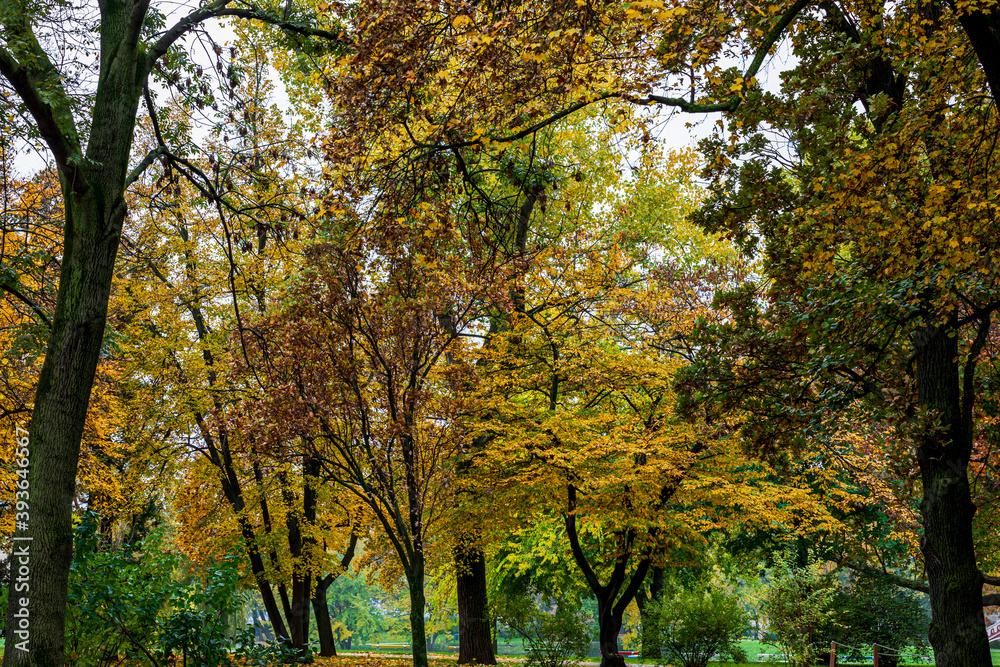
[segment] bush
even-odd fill
[[[590,646],[585,617],[577,607],[566,601],[547,601],[543,604],[550,610],[540,610],[532,598],[526,596],[516,600],[508,602],[498,615],[498,620],[522,638],[527,655],[526,667],[564,667],[574,659],[581,660],[586,657]]]
[[[833,599],[833,606],[836,610],[836,623],[827,632],[829,639],[848,646],[869,647],[873,644],[895,648],[896,652],[908,651],[911,647],[918,652],[926,650],[929,618],[919,599],[911,592],[903,590],[883,578],[862,575],[837,591]],[[884,667],[895,667],[900,662],[896,656],[881,654],[879,663]],[[855,658],[860,658],[860,652],[843,654]]]
[[[176,591],[172,603],[174,610],[163,622],[160,632],[159,641],[162,655],[166,658],[177,652],[181,654],[181,662],[184,667],[215,667],[228,662],[228,650],[234,642],[229,631],[228,619],[240,611],[242,602],[236,595],[238,576],[236,558],[229,556],[207,572],[204,585],[187,586]]]
[[[254,645],[252,629],[233,636],[229,629],[229,619],[239,616],[244,600],[238,589],[237,556],[228,556],[201,576],[186,583],[176,580],[181,561],[163,545],[162,533],[156,529],[134,544],[102,545],[97,529],[100,519],[89,511],[74,532],[75,548],[68,589],[66,663],[75,667],[100,667],[123,664],[145,667],[164,663],[175,654],[179,654],[183,665],[190,667],[215,667],[229,662],[229,651],[242,658],[245,665],[268,665],[283,657],[278,647],[264,648]]]
[[[658,624],[654,631],[658,633],[661,655],[671,664],[679,664],[685,667],[704,667],[716,655],[729,658],[734,662],[745,662],[746,655],[739,642],[749,626],[749,616],[734,597],[721,590],[695,591],[683,592],[671,598],[660,601],[653,612]]]
[[[814,666],[820,654],[821,631],[835,626],[836,622],[832,602],[837,587],[831,576],[822,572],[820,563],[814,563],[804,566],[793,565],[786,556],[778,559],[774,567],[769,572],[770,582],[762,601],[763,610],[768,622],[768,631],[775,636],[777,644],[788,657],[789,663],[797,667]]]
[[[98,531],[99,520],[96,514],[87,513],[74,532],[75,549],[68,586],[66,664],[82,667],[117,665],[123,659],[130,664],[151,665],[159,620],[176,588],[172,576],[177,564],[176,558],[163,550],[160,533],[154,533],[139,543],[122,545],[116,548],[101,547]]]

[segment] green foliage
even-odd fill
[[[585,616],[576,605],[567,600],[543,600],[541,609],[532,596],[524,595],[518,598],[509,598],[498,612],[498,620],[522,638],[527,657],[526,666],[531,667],[563,667],[575,659],[583,659],[587,655],[590,645]]]
[[[240,617],[245,601],[238,589],[238,558],[232,555],[188,580],[179,582],[180,558],[165,547],[162,530],[154,530],[139,541],[117,545],[102,544],[97,513],[87,512],[75,531],[75,550],[68,590],[66,664],[82,667],[127,664],[141,666],[162,664],[176,654],[183,665],[193,667],[213,667],[229,663],[230,650],[247,665],[262,667],[283,659],[279,647],[258,647],[254,642],[252,629],[245,628],[237,634],[230,631],[230,619]]]
[[[205,573],[204,585],[196,584],[176,591],[172,603],[176,610],[163,622],[159,638],[163,657],[167,658],[179,652],[184,665],[195,667],[213,667],[227,662],[227,651],[233,644],[228,619],[241,611],[242,601],[236,593],[239,576],[235,556],[229,556]]]
[[[790,557],[786,555],[777,559],[774,567],[768,571],[770,583],[763,596],[763,612],[767,619],[769,630],[775,637],[777,644],[788,657],[789,664],[798,667],[815,664],[819,653],[819,630],[835,625],[835,613],[831,603],[836,592],[836,585],[831,574],[823,574],[823,565],[818,562],[799,564],[793,563]]]
[[[98,532],[99,520],[95,513],[88,512],[75,531],[75,549],[68,586],[66,660],[68,665],[83,667],[119,664],[121,655],[129,664],[152,665],[149,652],[155,643],[158,620],[164,613],[175,588],[172,575],[177,565],[177,557],[163,549],[162,533],[154,532],[140,542],[110,548],[100,545],[101,537]]]
[[[833,598],[833,606],[837,611],[837,624],[828,630],[831,640],[847,646],[869,647],[873,644],[894,648],[897,652],[914,650],[919,653],[927,648],[929,617],[917,596],[896,586],[883,578],[862,575],[837,591]],[[882,667],[896,667],[899,659],[887,652],[879,656]],[[860,653],[856,652],[843,654],[853,658],[860,658]]]
[[[679,664],[685,667],[705,667],[714,655],[726,657],[737,663],[746,661],[746,654],[739,644],[740,639],[749,627],[749,616],[732,594],[718,588],[708,588],[681,592],[672,597],[651,603],[654,607],[652,614],[656,621],[661,655],[672,664]]]
[[[343,648],[350,649],[352,642],[366,644],[383,632],[388,630],[390,624],[387,613],[382,609],[385,605],[381,599],[385,594],[379,587],[366,583],[364,574],[351,575],[346,573],[335,579],[327,590],[327,599],[334,633]]]

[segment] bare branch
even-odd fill
[[[258,9],[236,8],[229,8],[215,15],[221,17],[229,16],[261,21],[285,32],[303,36],[317,38],[336,43],[346,47],[354,47],[353,42],[346,38],[343,31],[338,33],[297,23],[293,23],[282,17]]]
[[[125,189],[132,185],[141,175],[158,158],[166,154],[167,152],[164,146],[158,146],[147,154],[143,160],[129,174],[126,179],[125,185]]]
[[[894,574],[882,569],[872,567],[866,564],[848,560],[842,558],[835,561],[839,564],[857,573],[861,573],[873,575],[884,578],[898,586],[908,589],[930,594],[929,586],[926,582],[910,579]]]
[[[148,54],[145,73],[147,74],[155,61],[163,55],[179,39],[194,27],[212,18],[235,17],[261,21],[289,33],[326,40],[345,46],[352,46],[351,42],[345,38],[343,32],[338,33],[289,21],[283,17],[257,9],[227,7],[233,0],[216,0],[188,14],[163,34],[150,50]]]
[[[194,27],[205,21],[216,17],[233,0],[215,0],[186,15],[164,33],[148,52],[143,75],[147,76],[154,63],[179,39]]]

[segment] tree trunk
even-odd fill
[[[488,605],[485,560],[482,551],[477,548],[464,548],[460,546],[454,552],[457,576],[457,599],[459,622],[459,664],[496,664],[491,633],[489,609]]]
[[[619,653],[617,639],[625,610],[640,589],[650,565],[648,554],[641,555],[631,578],[627,576],[628,565],[632,557],[636,535],[633,530],[619,531],[613,537],[620,546],[614,567],[608,577],[608,584],[601,584],[580,542],[576,524],[576,487],[570,484],[567,488],[567,512],[564,516],[564,522],[573,557],[597,600],[598,606],[599,641],[601,653],[601,667],[624,667],[624,659]]]
[[[990,667],[992,663],[982,608],[982,575],[977,566],[972,528],[975,511],[968,480],[968,465],[973,442],[972,423],[974,360],[966,364],[964,401],[961,385],[963,375],[959,365],[959,339],[952,319],[950,326],[925,327],[913,336],[918,403],[934,416],[938,426],[928,426],[917,447],[923,490],[921,514],[924,531],[922,547],[930,589],[931,619],[929,637],[938,667]],[[983,340],[989,325],[987,319],[979,331]]]
[[[334,579],[329,575],[316,583],[316,587],[312,599],[313,612],[315,616],[317,629],[320,645],[320,655],[326,657],[336,656],[335,638],[332,629],[332,625],[327,602],[326,591]]]
[[[407,574],[410,599],[410,615],[412,658],[413,667],[428,667],[427,646],[424,615],[425,611],[423,564],[422,554],[418,554],[414,560],[419,562],[414,563],[414,572]]]
[[[662,602],[662,597],[664,573],[664,569],[659,567],[652,567],[648,598],[643,594],[636,595],[636,601],[640,613],[641,625],[641,653],[643,659],[657,659],[661,657],[660,633],[658,625],[659,613],[659,606]]]
[[[66,188],[66,247],[52,328],[35,397],[34,409],[29,428],[29,486],[17,516],[6,631],[5,665],[62,665],[63,657],[66,598],[73,545],[71,511],[76,489],[76,475],[82,434],[103,337],[114,264],[126,206],[120,190],[110,192],[103,202],[91,188],[89,195],[79,196]]]
[[[59,666],[63,664],[67,588],[73,548],[71,515],[82,435],[103,338],[115,261],[127,208],[124,195],[144,61],[138,55],[139,26],[146,9],[125,2],[102,6],[100,81],[94,100],[91,134],[83,157],[69,107],[60,101],[58,80],[40,80],[54,88],[41,95],[34,79],[42,65],[37,58],[13,73],[5,66],[3,74],[25,100],[27,111],[38,120],[41,137],[49,143],[58,166],[65,211],[64,243],[60,281],[45,356],[34,399],[34,409],[29,428],[29,487],[22,515],[16,518],[11,583],[5,638],[4,665]],[[8,13],[3,20],[11,26],[14,19]],[[30,24],[25,20],[24,31],[30,33]]]
[[[622,624],[622,615],[615,613],[614,595],[618,592],[606,587],[597,593],[599,630],[599,639],[601,655],[601,667],[624,667],[625,663],[624,658],[620,655],[617,640]]]
[[[195,415],[209,451],[210,459],[220,472],[220,483],[224,494],[237,520],[251,567],[251,571],[262,597],[266,612],[273,631],[279,640],[288,640],[289,635],[267,576],[264,560],[257,546],[255,529],[244,513],[245,503],[241,485],[232,464],[226,443],[227,436],[224,431],[219,433],[220,446],[216,446],[216,441],[201,418],[200,414]],[[268,520],[265,513],[265,526]]]
[[[958,12],[961,25],[976,53],[986,78],[991,94],[995,101],[1000,101],[1000,8],[993,6],[989,12],[965,9]],[[953,0],[952,5],[956,4]]]
[[[287,540],[292,567],[291,590],[291,601],[287,603],[287,592],[282,602],[288,604],[286,612],[292,647],[296,652],[299,660],[312,660],[308,648],[308,637],[307,633],[310,602],[310,577],[299,564],[303,553],[304,542],[299,519],[293,510],[297,500],[296,495],[290,488],[287,480],[283,474],[278,474],[278,480],[285,506],[288,512],[286,517]]]

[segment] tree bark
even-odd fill
[[[972,421],[976,344],[963,373],[959,363],[959,335],[953,317],[949,325],[922,328],[913,335],[918,403],[935,417],[936,425],[928,425],[917,446],[917,455],[923,487],[921,514],[924,531],[922,546],[929,586],[932,617],[929,635],[938,667],[992,666],[982,607],[983,576],[977,567],[972,529],[975,511],[968,480],[968,466],[973,444]],[[990,324],[987,319],[981,326],[979,338],[984,340]]]
[[[1000,100],[1000,9],[995,6],[988,12],[962,10],[958,12],[961,25],[975,51],[986,78],[990,92],[995,101]],[[953,0],[952,5],[956,4]]]
[[[297,652],[299,660],[312,660],[308,648],[308,631],[310,600],[310,576],[299,564],[303,555],[304,540],[299,519],[292,509],[297,502],[296,494],[290,489],[287,478],[282,474],[278,474],[278,479],[285,505],[288,510],[286,517],[287,540],[292,564],[291,599],[288,609],[287,621],[289,628],[292,648]],[[308,512],[310,495],[307,484],[303,494],[304,507]]]
[[[485,558],[481,550],[474,547],[467,548],[460,546],[454,552],[457,576],[457,600],[459,620],[459,664],[497,664],[493,649],[487,593]]]
[[[335,638],[333,633],[331,620],[327,603],[326,592],[333,580],[333,576],[329,575],[317,582],[312,599],[313,612],[315,617],[320,646],[320,655],[324,657],[336,656]]]
[[[27,103],[28,110],[39,122],[41,134],[53,150],[59,170],[65,209],[64,246],[59,286],[43,367],[39,378],[29,430],[29,485],[23,519],[15,527],[10,596],[5,634],[4,665],[59,666],[63,664],[67,588],[73,548],[72,510],[81,442],[91,392],[102,345],[115,261],[127,208],[124,193],[139,97],[142,61],[136,54],[140,26],[134,21],[132,2],[102,8],[100,85],[94,101],[93,126],[85,157],[79,155],[71,113],[54,99],[45,102],[28,75],[39,63],[11,72],[5,63],[3,74]],[[11,16],[4,16],[5,28],[11,29]],[[110,43],[117,44],[116,57],[111,56]],[[22,29],[31,33],[26,17]]]
[[[425,601],[424,586],[423,557],[420,553],[415,560],[412,572],[406,573],[410,597],[410,623],[411,631],[412,663],[414,667],[428,667],[427,645],[424,614],[426,605]]]
[[[638,594],[635,599],[640,613],[641,627],[641,653],[643,659],[657,659],[661,657],[660,635],[657,623],[659,607],[662,597],[664,574],[664,568],[652,567],[651,573],[648,598],[643,594]]]
[[[104,332],[114,264],[126,207],[121,195],[100,202],[93,189],[81,197],[66,190],[66,245],[55,312],[29,430],[29,485],[23,520],[17,524],[8,611],[4,665],[62,665],[63,656],[66,596],[73,548],[71,510],[75,494],[79,447]],[[130,143],[131,135],[121,141]]]

